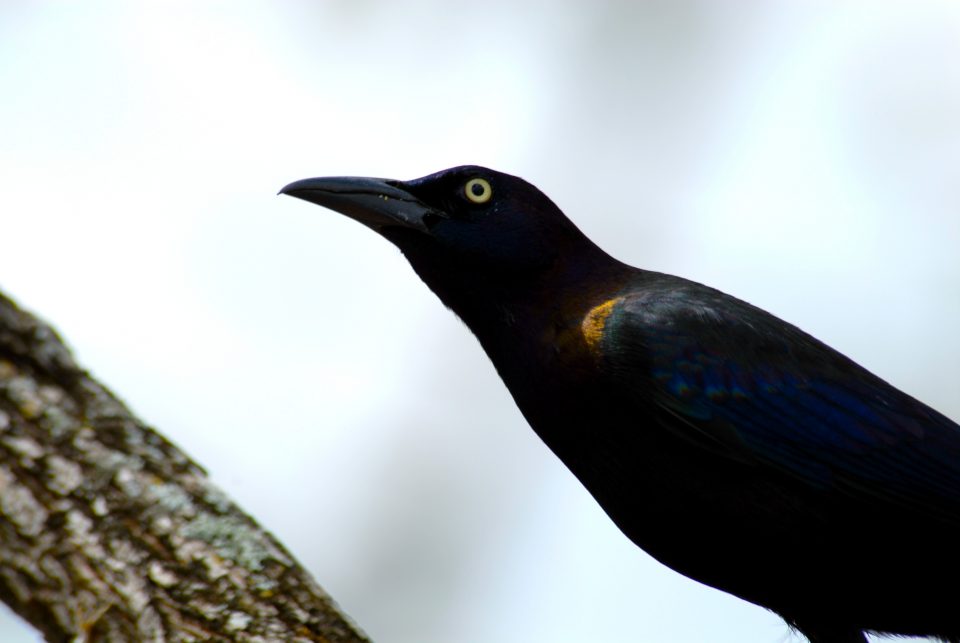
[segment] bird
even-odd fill
[[[866,633],[924,636],[960,643],[960,607],[954,583],[960,576],[960,425],[795,326],[747,302],[697,282],[624,264],[595,245],[544,193],[522,178],[469,164],[408,181],[362,177],[322,177],[294,181],[279,192],[339,212],[374,230],[400,250],[422,281],[474,333],[531,428],[578,479],[627,538],[663,564],[692,579],[773,611],[812,643],[867,643]]]

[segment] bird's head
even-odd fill
[[[373,229],[399,247],[421,277],[447,304],[456,309],[457,300],[486,294],[501,300],[538,284],[581,255],[593,255],[600,251],[576,227],[547,196],[523,179],[477,166],[461,166],[409,181],[354,177],[330,177],[306,179],[289,184],[280,192],[338,211]]]

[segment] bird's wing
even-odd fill
[[[659,423],[690,441],[719,455],[784,470],[805,484],[935,513],[951,521],[960,520],[960,427],[946,417],[904,393],[802,331],[749,304],[697,284],[685,285],[619,297],[606,319],[599,348],[605,369],[628,395],[638,396],[664,420]]]

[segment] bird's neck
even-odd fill
[[[498,274],[488,269],[477,269],[471,266],[458,270],[440,270],[428,265],[423,271],[411,260],[416,271],[435,294],[476,332],[484,325],[500,326],[520,321],[533,324],[546,322],[557,314],[571,312],[592,295],[618,286],[625,272],[632,269],[591,244],[574,257],[567,256],[544,267],[529,271],[505,269]]]
[[[590,311],[617,296],[637,271],[597,250],[573,258],[568,254],[563,261],[535,275],[510,279],[492,278],[488,271],[445,273],[410,258],[415,270],[440,299],[464,321],[478,339],[531,427],[568,465],[576,450],[576,440],[550,429],[559,417],[576,424],[589,421],[599,410],[579,404],[577,400],[602,398],[582,395],[584,388],[595,386],[597,361],[587,343],[583,330]]]
[[[436,294],[462,319],[476,336],[508,385],[531,376],[539,366],[550,363],[565,351],[571,359],[579,357],[586,349],[581,333],[582,322],[591,309],[616,296],[636,270],[620,262],[594,246],[580,256],[565,260],[533,275],[515,275],[510,278],[492,279],[487,273],[456,275],[451,281],[426,281]]]
[[[584,329],[592,311],[619,295],[637,271],[605,255],[603,260],[558,266],[558,271],[543,275],[535,287],[516,292],[500,292],[492,297],[480,297],[459,307],[451,306],[475,334],[530,426],[568,466],[576,467],[579,437],[556,427],[586,426],[603,410],[594,406],[607,398],[589,394],[602,380],[598,373],[598,360],[587,341]]]

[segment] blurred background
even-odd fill
[[[58,327],[81,361],[146,419],[205,466],[215,481],[285,542],[354,620],[378,643],[578,641],[783,643],[798,640],[776,616],[667,570],[629,543],[526,425],[474,338],[426,289],[394,248],[355,222],[275,192],[291,180],[334,173],[411,178],[457,164],[478,163],[523,176],[543,189],[600,245],[627,262],[709,283],[792,321],[956,420],[960,418],[956,365],[960,354],[960,6],[955,2],[602,1],[517,3],[365,0],[297,2],[4,2],[0,6],[0,288]],[[0,641],[39,640],[8,613]]]

